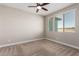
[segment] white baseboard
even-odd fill
[[[47,38],[44,39],[46,39],[57,43],[67,46],[77,49],[79,49],[79,47],[72,45],[65,43],[55,40]]]
[[[44,39],[42,38],[38,38],[36,39],[35,39],[24,41],[12,43],[8,44],[0,45],[0,48],[10,46],[20,44],[26,43],[39,40]]]
[[[26,43],[39,40],[46,39],[60,44],[67,46],[74,48],[79,49],[79,47],[72,45],[65,43],[55,40],[47,38],[39,38],[35,39],[24,41],[12,43],[3,45],[0,45],[0,48],[3,47],[11,46],[14,45]]]

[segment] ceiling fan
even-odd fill
[[[30,7],[36,7],[37,8],[36,12],[37,14],[39,10],[42,9],[46,11],[47,11],[49,10],[43,7],[44,6],[49,4],[50,3],[45,3],[39,4],[41,3],[36,3],[36,6],[27,6]]]

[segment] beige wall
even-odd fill
[[[24,12],[24,11],[13,8],[8,7],[4,6],[1,6],[0,4],[0,45],[5,45],[6,44],[18,42],[23,41],[30,40],[35,38],[39,38],[43,37],[43,17],[38,15],[33,14],[26,12]]]
[[[44,32],[46,32],[46,36],[47,38],[51,38],[51,40],[55,40],[60,42],[65,43],[69,45],[76,46],[74,47],[79,47],[79,4],[74,4],[76,5],[73,5],[58,11],[47,16],[46,17],[45,23],[46,21],[45,26],[46,31]],[[73,33],[70,33],[66,32],[68,33],[56,32],[48,32],[48,19],[49,19],[55,15],[55,14],[67,11],[68,10],[73,9],[76,8],[76,21],[75,19],[76,25],[75,23],[76,26],[75,31],[77,32]]]

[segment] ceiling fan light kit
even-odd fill
[[[37,9],[42,9],[42,7],[41,6],[37,6]]]

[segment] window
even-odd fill
[[[55,18],[54,25],[55,30],[54,28],[55,32],[63,32],[63,16],[61,15],[57,15]]]
[[[64,32],[74,32],[75,30],[75,13],[72,9],[72,11],[68,12],[63,15],[64,19],[63,18],[64,22]]]
[[[49,26],[48,30],[50,31],[53,31],[53,19],[50,19],[49,21],[49,25],[48,28]]]
[[[75,10],[71,10],[69,11],[61,14],[57,14],[54,18],[54,20],[50,19],[49,22],[49,31],[50,31],[54,30],[53,31],[57,32],[75,32]],[[53,27],[55,29],[53,30]]]

